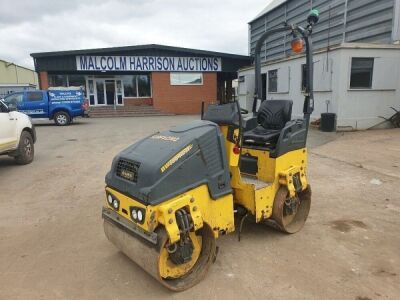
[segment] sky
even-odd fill
[[[269,0],[102,0],[0,0],[0,58],[23,66],[33,68],[33,61],[29,53],[40,52],[96,48],[148,44],[158,44],[248,55],[248,23],[272,1]]]

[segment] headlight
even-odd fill
[[[143,224],[145,219],[145,210],[143,208],[137,207],[131,207],[130,209],[131,213],[131,217],[134,222],[141,224]]]
[[[133,219],[136,220],[137,220],[138,216],[138,214],[136,210],[137,209],[132,209],[131,214]]]
[[[118,200],[114,199],[112,203],[112,204],[115,210],[116,208],[116,211],[119,207],[119,203]]]
[[[111,195],[110,194],[107,196],[107,200],[110,206],[111,205],[113,204],[113,199]]]
[[[142,222],[143,220],[143,214],[141,210],[138,210],[137,214],[137,218],[139,222]]]

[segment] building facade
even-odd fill
[[[291,23],[304,24],[311,7],[320,10],[320,20],[313,31],[314,57],[314,84],[315,110],[311,119],[318,119],[322,113],[327,111],[337,113],[337,129],[365,129],[380,125],[383,120],[380,116],[389,117],[392,113],[391,106],[400,108],[400,84],[399,71],[400,65],[399,24],[400,0],[359,1],[351,0],[275,0],[253,20],[249,24],[249,51],[253,55],[255,44],[262,33],[269,29],[280,25],[284,21]],[[294,101],[293,114],[299,118],[302,114],[302,108],[305,73],[304,64],[306,58],[302,55],[294,55],[290,49],[291,35],[275,35],[266,41],[261,52],[262,59],[263,99],[290,99]],[[239,73],[239,98],[244,106],[251,107],[254,85],[254,68],[243,68]]]
[[[38,77],[35,71],[15,64],[11,62],[0,60],[0,98],[2,98],[8,94],[19,91],[22,91],[28,89],[34,89],[38,87]]]
[[[36,70],[39,74],[40,84],[41,89],[60,86],[82,86],[84,90],[90,106],[94,107],[111,106],[117,107],[136,106],[151,106],[163,112],[179,114],[194,114],[200,112],[202,102],[208,103],[226,100],[231,97],[231,84],[233,79],[237,78],[237,72],[239,68],[250,64],[250,58],[246,56],[200,50],[157,45],[144,45],[138,46],[70,51],[39,53],[30,54],[34,59]]]

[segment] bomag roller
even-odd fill
[[[217,251],[216,240],[221,236],[241,229],[244,218],[249,216],[257,223],[267,223],[286,233],[295,233],[303,227],[309,213],[311,201],[311,190],[307,178],[307,158],[306,141],[310,117],[313,110],[313,76],[311,35],[313,26],[318,20],[318,12],[312,9],[306,27],[287,24],[267,31],[259,39],[255,48],[255,93],[252,117],[242,118],[246,110],[241,109],[238,102],[211,104],[202,112],[202,119],[154,134],[137,142],[121,152],[114,158],[111,169],[106,176],[106,196],[102,214],[105,234],[112,243],[141,267],[169,289],[176,291],[182,291],[198,283],[206,274],[210,266],[216,259]],[[305,45],[307,75],[304,108],[304,118],[291,120],[292,102],[287,100],[271,100],[261,101],[261,73],[260,50],[269,35],[283,33],[293,35],[292,50],[299,53]]]

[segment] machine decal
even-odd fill
[[[158,139],[162,140],[167,141],[177,142],[179,139],[179,137],[171,136],[155,135],[150,138],[154,139]]]
[[[122,170],[121,173],[121,177],[122,177],[128,180],[132,181],[134,177],[133,173],[126,170]]]
[[[181,158],[186,154],[193,148],[193,144],[190,144],[180,151],[168,161],[163,165],[160,169],[162,173],[164,172]]]
[[[42,109],[27,110],[19,109],[18,111],[26,114],[29,115],[43,114],[44,112],[44,110]]]

